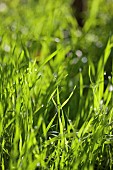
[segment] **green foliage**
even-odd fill
[[[113,131],[113,42],[113,27],[112,23],[113,15],[113,7],[112,0],[107,1],[103,0],[93,1],[88,1],[89,6],[85,24],[82,29],[78,27],[76,20],[73,16],[69,0],[54,1],[50,0],[13,0],[11,1],[5,0],[0,3],[0,60],[0,169],[5,170],[44,170],[48,169],[53,170],[78,170],[113,169]],[[108,11],[112,11],[110,15]]]

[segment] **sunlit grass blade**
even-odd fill
[[[113,42],[112,44],[109,38],[107,45],[105,49],[104,58],[104,66],[105,66],[111,52],[112,46],[113,48]]]
[[[53,57],[55,57],[56,54],[57,56],[58,50],[57,50],[54,52],[46,58],[39,68],[39,70],[43,68],[43,66],[49,62]]]
[[[52,125],[56,117],[57,114],[57,112],[51,120],[46,129],[47,133],[48,132]]]
[[[70,99],[73,95],[74,92],[76,88],[76,85],[75,85],[73,90],[67,99],[62,103],[61,108],[62,108],[68,103]]]

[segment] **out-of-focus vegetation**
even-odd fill
[[[0,169],[5,170],[48,170],[46,169],[55,170],[61,169],[70,170],[90,170],[113,169],[113,151],[112,147],[113,137],[113,50],[113,0],[88,0],[88,7],[85,18],[85,23],[83,28],[79,27],[71,9],[72,0],[57,0],[53,2],[52,0],[4,0],[0,2],[0,94]]]

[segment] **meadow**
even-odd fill
[[[0,3],[0,170],[113,170],[113,0],[89,0],[83,28],[79,27],[71,9],[71,0],[54,0],[54,4],[52,0],[2,0]]]

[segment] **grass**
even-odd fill
[[[112,11],[113,7],[111,0],[107,1],[103,0],[93,1],[88,1],[89,7],[87,12],[85,25],[82,29],[78,27],[76,20],[73,16],[69,0],[63,1],[56,0],[54,3],[50,0],[28,1],[21,1],[13,0],[10,2],[4,0],[2,4],[0,1],[0,21],[1,25],[0,30],[0,170],[44,170],[48,169],[53,170],[79,170],[99,170],[104,169],[112,170],[113,168],[113,95],[113,34],[112,23],[113,15]],[[111,14],[107,13],[111,10]]]

